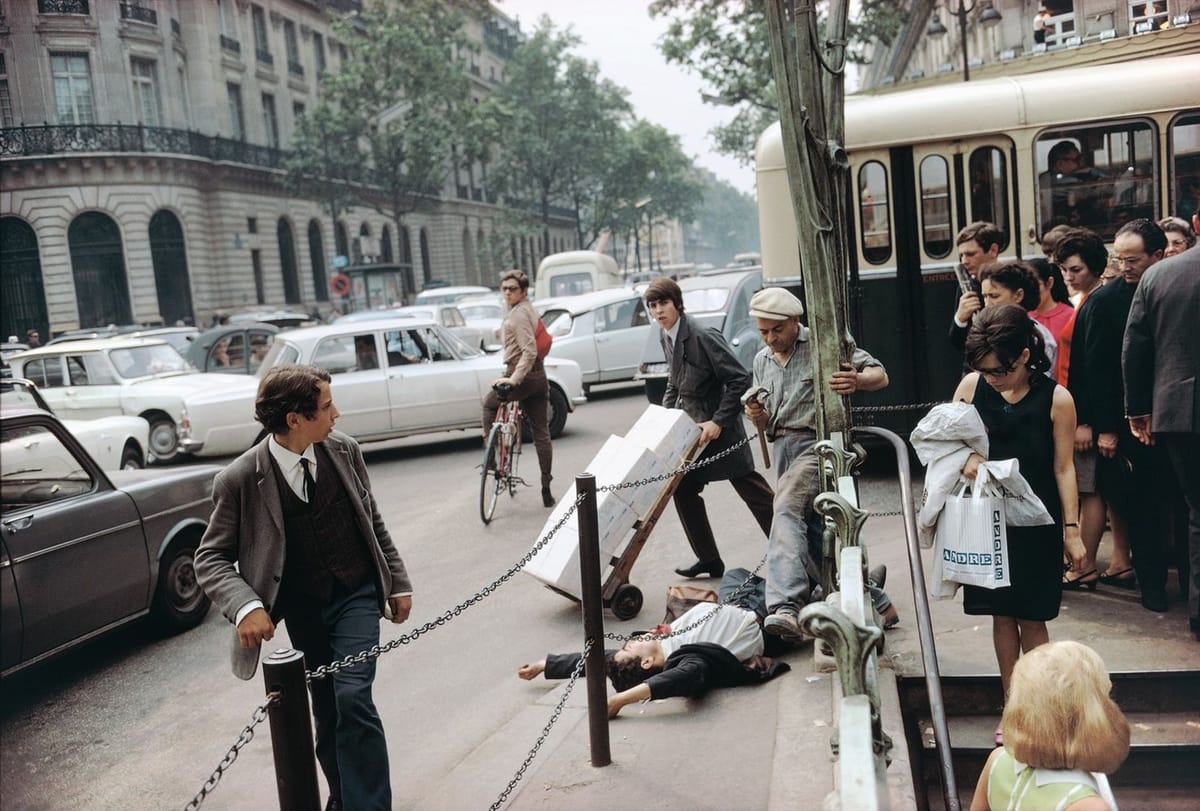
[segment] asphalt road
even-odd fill
[[[200,627],[180,636],[160,639],[141,625],[114,633],[52,663],[6,680],[0,689],[0,800],[5,810],[73,808],[183,808],[214,769],[264,696],[261,676],[245,683],[232,676],[228,662],[230,624],[213,610]],[[545,689],[516,679],[516,666],[549,652],[578,649],[582,636],[578,606],[519,572],[498,591],[454,620],[380,659],[375,695],[388,733],[395,808],[454,807],[451,770],[514,716],[544,695]],[[414,611],[406,626],[383,625],[384,642],[431,619],[504,574],[538,538],[548,512],[540,505],[534,449],[523,456],[522,469],[534,486],[500,503],[494,523],[484,528],[478,516],[480,439],[454,433],[363,446],[381,511],[415,581]],[[640,386],[593,388],[593,399],[570,415],[564,435],[555,442],[555,495],[560,495],[610,434],[623,433],[647,405]],[[632,580],[647,596],[641,616],[625,624],[606,614],[607,627],[627,632],[656,624],[661,618],[667,586],[679,580],[671,568],[692,561],[677,518],[669,508],[634,567]],[[205,810],[277,807],[269,735],[265,723],[204,804]],[[731,488],[718,482],[706,491],[711,520],[727,564],[755,567],[765,550],[764,539]],[[884,477],[864,488],[864,507],[896,510],[899,488]],[[509,741],[514,772],[534,741]],[[285,633],[271,647],[286,647]]]

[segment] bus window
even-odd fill
[[[946,159],[937,155],[929,155],[920,162],[920,186],[922,221],[922,234],[924,250],[932,258],[943,258],[949,255],[954,243],[949,202],[948,167]]]
[[[860,211],[863,255],[866,260],[873,264],[881,264],[891,257],[890,219],[888,205],[886,168],[879,161],[867,161],[859,170]]]
[[[1040,234],[1059,224],[1092,228],[1109,242],[1123,223],[1140,218],[1157,219],[1156,193],[1159,170],[1155,146],[1156,134],[1151,123],[1139,121],[1042,132],[1036,142],[1035,168],[1038,174]]]
[[[1005,153],[999,148],[988,146],[976,149],[971,153],[968,164],[970,189],[970,221],[975,222],[990,222],[997,226],[1003,234],[1000,246],[1001,253],[1008,248],[1011,231],[1008,212],[1008,183]]]
[[[1171,124],[1169,141],[1171,153],[1171,163],[1173,186],[1171,194],[1171,210],[1179,217],[1190,223],[1192,215],[1200,212],[1200,114],[1184,114]]]

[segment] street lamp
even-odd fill
[[[994,8],[992,0],[977,0],[969,5],[965,5],[964,0],[958,0],[957,9],[947,9],[957,17],[961,42],[963,69],[963,81],[970,81],[967,36],[967,17],[982,1],[982,10],[980,16],[980,23],[989,28],[1002,20],[1002,15]],[[927,32],[928,36],[939,37],[947,33],[947,29],[941,21],[935,7]]]

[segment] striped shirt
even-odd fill
[[[810,342],[810,330],[801,324],[795,349],[786,363],[780,363],[769,347],[764,346],[755,357],[753,363],[754,384],[765,387],[769,394],[766,406],[769,414],[767,433],[772,440],[780,430],[816,430],[816,413],[814,399],[813,370]],[[849,345],[851,352],[851,362],[856,371],[860,371],[869,366],[884,366],[867,352],[857,347],[851,337]]]

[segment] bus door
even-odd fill
[[[850,176],[852,185],[853,201],[848,235],[853,244],[848,254],[853,258],[849,291],[850,327],[858,344],[882,362],[889,374],[890,386],[879,393],[856,396],[854,405],[894,405],[915,402],[920,361],[910,351],[920,327],[914,320],[914,289],[911,280],[920,267],[905,255],[912,242],[899,236],[910,213],[907,206],[894,206],[893,201],[911,197],[911,159],[900,150],[857,150],[851,154]],[[873,424],[899,428],[888,419],[875,419]],[[893,170],[898,152],[900,159],[900,178]]]

